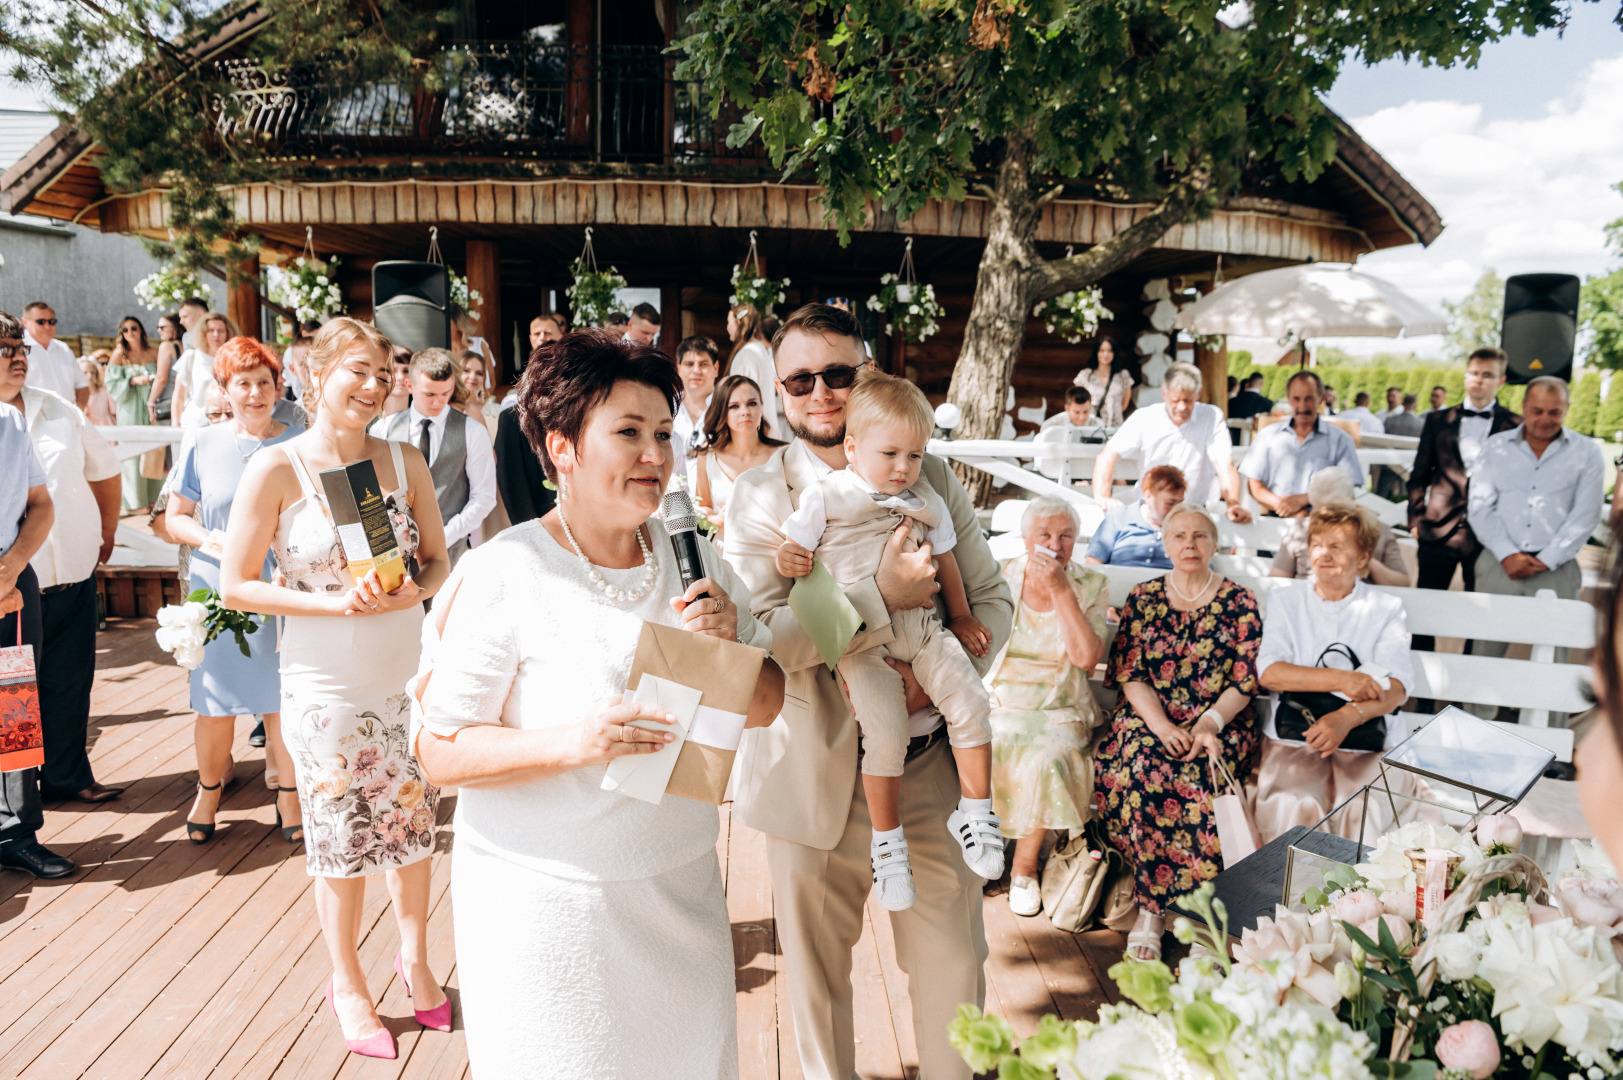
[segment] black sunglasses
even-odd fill
[[[825,386],[831,390],[842,390],[852,386],[859,369],[851,366],[835,365],[817,372],[798,372],[780,381],[785,393],[793,397],[804,397],[813,391],[817,379],[821,378]]]
[[[45,325],[56,326],[58,321],[56,318],[50,318],[48,319],[37,319],[31,320],[32,324],[44,326]]]

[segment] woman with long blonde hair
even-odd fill
[[[750,303],[738,303],[728,311],[727,330],[729,338],[734,344],[723,375],[741,375],[753,381],[760,390],[762,410],[770,435],[781,440],[787,440],[790,434],[776,394],[776,378],[771,347],[763,332],[761,313]]]
[[[225,314],[213,312],[204,315],[196,327],[197,346],[183,353],[176,365],[175,386],[172,402],[172,416],[175,426],[190,428],[206,426],[206,388],[214,378],[214,357],[226,342],[240,336],[234,322]]]

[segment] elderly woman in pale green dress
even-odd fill
[[[1090,752],[1093,731],[1103,717],[1089,687],[1089,675],[1103,656],[1109,582],[1103,575],[1072,560],[1079,524],[1075,510],[1063,499],[1043,496],[1027,506],[1021,526],[1027,552],[1005,563],[1003,573],[1020,604],[1009,642],[988,670],[993,744],[992,795],[1004,836],[1016,838],[1009,903],[1015,914],[1033,916],[1042,908],[1037,879],[1039,854],[1049,829],[1080,830],[1092,816],[1093,767]]]

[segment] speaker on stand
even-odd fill
[[[1512,276],[1507,280],[1500,347],[1506,352],[1508,381],[1513,384],[1525,384],[1538,377],[1549,375],[1571,382],[1580,289],[1580,278],[1571,274],[1537,273]]]
[[[374,305],[373,322],[394,344],[416,352],[429,347],[449,348],[451,340],[449,306],[449,274],[445,265],[432,262],[402,261],[386,261],[375,264],[372,274]]]

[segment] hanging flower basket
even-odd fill
[[[478,308],[482,307],[483,297],[479,291],[469,288],[466,278],[447,267],[449,278],[449,292],[451,303],[466,313],[470,319],[477,321],[480,317]]]
[[[901,280],[898,274],[890,273],[882,276],[880,293],[869,297],[866,305],[869,310],[882,314],[887,320],[884,329],[887,334],[900,332],[908,343],[922,342],[939,331],[939,321],[946,313],[937,300],[931,285]]]
[[[1071,344],[1078,344],[1096,331],[1100,322],[1110,318],[1110,312],[1103,306],[1101,290],[1095,287],[1067,292],[1039,303],[1033,310],[1034,317],[1042,320],[1047,331],[1058,335]]]
[[[744,262],[733,267],[730,279],[732,291],[729,297],[729,304],[751,304],[762,316],[769,314],[774,304],[786,302],[785,287],[792,283],[788,277],[778,280],[765,276],[760,269],[756,232],[751,230],[749,251]]]
[[[152,311],[161,313],[176,310],[185,300],[199,296],[206,301],[212,296],[212,288],[202,283],[196,274],[179,270],[171,266],[165,266],[141,279],[134,287],[134,292],[143,305]]]
[[[272,292],[271,299],[284,306],[293,309],[299,322],[322,321],[332,316],[343,314],[345,310],[340,287],[336,279],[336,273],[340,260],[335,255],[324,262],[313,257],[299,256],[290,266],[283,268],[280,280]]]
[[[566,290],[574,324],[578,326],[605,326],[610,314],[618,310],[617,292],[627,287],[627,280],[612,266],[606,271],[599,271],[592,242],[592,229],[588,226],[582,253],[571,265],[572,285]]]

